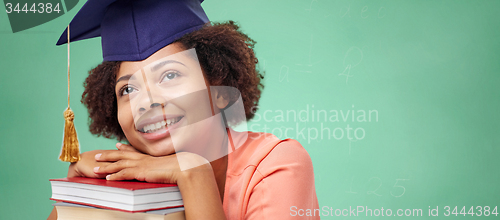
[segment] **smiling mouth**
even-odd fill
[[[160,121],[155,123],[148,124],[137,130],[143,133],[154,133],[161,130],[165,129],[166,126],[171,126],[179,122],[184,116],[178,116],[180,117],[172,118]]]

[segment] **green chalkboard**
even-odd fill
[[[256,47],[260,70],[265,72],[265,87],[256,117],[247,125],[251,130],[271,132],[281,138],[296,138],[310,154],[314,166],[316,187],[322,219],[390,218],[388,214],[402,218],[432,218],[473,218],[496,219],[494,207],[500,206],[500,31],[500,1],[386,0],[347,1],[313,0],[206,0],[203,5],[211,21],[235,20],[245,32],[257,42]],[[62,140],[63,122],[62,113],[66,107],[66,48],[54,46],[59,35],[84,2],[80,0],[73,10],[50,22],[19,33],[12,33],[5,12],[0,11],[0,65],[2,69],[0,117],[0,168],[0,213],[7,219],[29,219],[47,217],[51,209],[49,178],[66,176],[67,164],[57,160]],[[113,149],[115,141],[92,136],[88,131],[86,110],[78,100],[87,71],[102,61],[99,38],[72,44],[72,104],[76,117],[75,122],[83,150]],[[307,214],[298,207],[289,211],[291,215]]]

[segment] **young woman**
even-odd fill
[[[81,160],[69,166],[68,177],[78,176],[107,179],[111,181],[136,179],[142,181],[178,184],[184,203],[186,219],[319,219],[319,211],[315,189],[312,163],[308,154],[298,142],[292,139],[280,140],[272,134],[253,132],[238,132],[226,127],[252,118],[260,97],[262,86],[260,81],[263,77],[256,69],[257,60],[253,51],[254,41],[240,31],[238,26],[232,22],[211,24],[207,23],[178,35],[164,46],[153,45],[145,55],[140,51],[131,59],[106,50],[123,51],[121,47],[105,45],[107,36],[120,31],[116,29],[116,19],[127,12],[129,6],[133,8],[135,19],[141,14],[154,14],[154,8],[167,9],[165,1],[148,1],[149,7],[138,7],[133,0],[128,3],[117,3],[109,5],[104,16],[109,21],[101,23],[105,61],[92,70],[86,80],[82,101],[89,111],[91,133],[126,141],[130,144],[116,144],[117,150],[90,151],[81,154]],[[242,105],[243,117],[231,114],[228,118],[222,113],[239,101]],[[318,210],[311,214],[291,210]],[[229,92],[227,88],[236,88],[240,95]],[[193,1],[184,1],[187,6],[192,10]],[[144,36],[151,36],[159,31],[155,30]],[[142,44],[140,37],[136,37],[137,45]],[[57,216],[54,210],[49,219]],[[197,7],[194,14],[200,15]],[[183,1],[172,1],[172,5]],[[107,23],[114,24],[105,29]],[[122,43],[125,48],[130,46]]]

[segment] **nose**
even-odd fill
[[[153,103],[150,105],[150,109],[151,108],[157,107],[162,105],[159,103],[155,103],[157,102]]]
[[[152,89],[149,91],[142,91],[133,99],[134,103],[131,103],[133,108],[139,111],[136,113],[142,114],[157,107],[165,106],[168,101],[167,102],[168,99],[160,92],[162,91],[157,91]]]
[[[139,117],[145,114],[151,110],[155,111],[159,109],[158,107],[165,107],[169,102],[172,98],[170,94],[163,87],[159,86],[155,77],[149,77],[143,73],[141,76],[139,72],[134,82],[137,87],[137,92],[131,94],[135,94],[130,98],[130,106],[132,109],[132,113],[135,117]]]
[[[155,107],[162,106],[162,104],[156,102],[151,104],[150,105],[150,109],[154,108]],[[143,112],[147,110],[143,107],[140,107],[139,110],[141,112]]]

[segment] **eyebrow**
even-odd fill
[[[178,61],[172,60],[167,60],[162,62],[161,62],[155,65],[151,68],[152,73],[153,72],[157,70],[167,64],[172,63],[177,63],[182,65],[185,66],[187,66]]]
[[[116,84],[119,82],[124,80],[128,80],[132,78],[132,79],[135,78],[132,74],[128,74],[128,75],[123,76],[119,78],[116,82]]]

